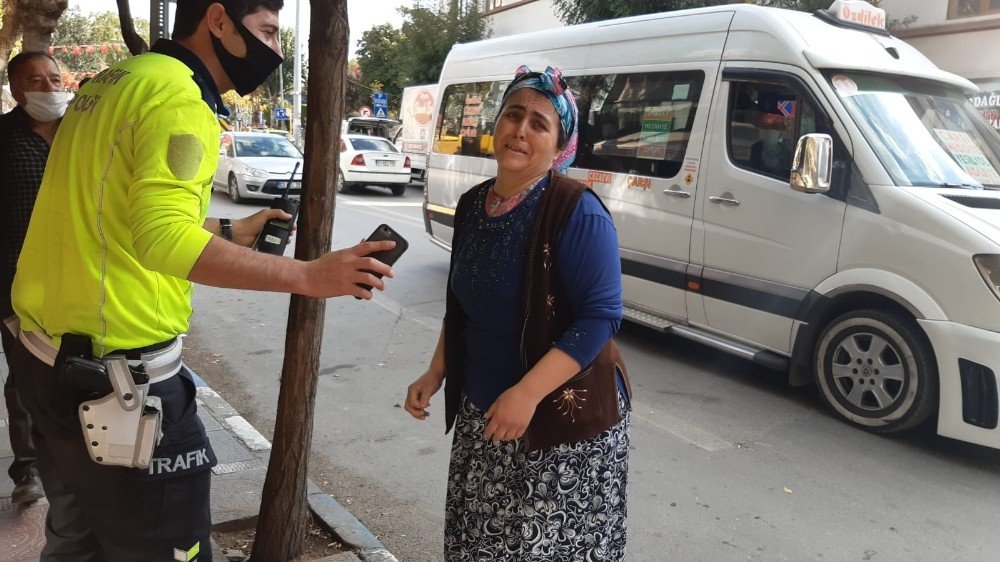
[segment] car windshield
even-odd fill
[[[828,79],[897,185],[904,185],[977,189],[1000,186],[1000,136],[984,119],[961,91],[932,82],[914,78],[861,73],[833,72],[828,74]]]
[[[395,146],[387,140],[379,139],[350,139],[351,144],[354,149],[358,151],[371,151],[392,152],[396,152]]]
[[[301,157],[301,152],[288,140],[278,136],[255,136],[251,137],[235,137],[235,152],[237,157],[280,157],[297,158]]]

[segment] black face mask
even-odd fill
[[[245,58],[240,58],[235,56],[227,50],[219,39],[211,34],[214,50],[222,67],[233,84],[238,94],[244,96],[252,92],[264,82],[272,72],[282,64],[284,59],[256,37],[239,21],[230,16],[237,30],[246,43],[247,53]]]

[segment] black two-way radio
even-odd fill
[[[289,198],[289,194],[294,177],[300,166],[297,162],[280,198],[275,200],[271,205],[271,209],[280,209],[293,217],[289,220],[274,218],[269,220],[259,234],[253,246],[254,250],[275,255],[283,255],[293,228],[297,219],[300,203],[298,199]]]

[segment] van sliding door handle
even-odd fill
[[[669,196],[682,199],[687,199],[691,197],[691,192],[682,191],[678,189],[664,189],[663,193]]]
[[[710,202],[717,204],[736,207],[740,205],[740,201],[735,199],[715,196],[708,197]]]

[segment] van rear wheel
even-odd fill
[[[884,310],[868,309],[846,313],[834,319],[821,333],[815,350],[814,361],[817,386],[827,403],[837,415],[852,424],[875,433],[893,433],[914,427],[925,421],[935,412],[938,401],[938,373],[929,341],[914,321],[900,314]]]

